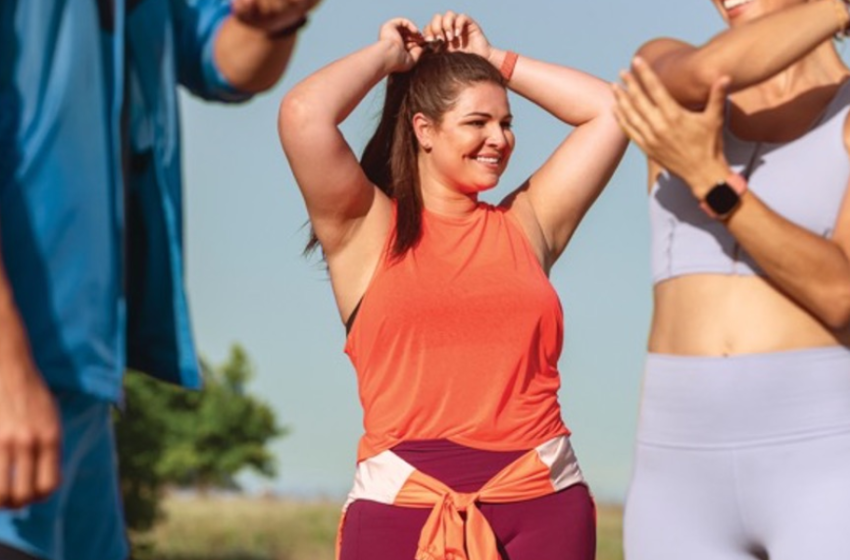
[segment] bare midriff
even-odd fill
[[[722,356],[779,351],[850,344],[850,330],[835,332],[819,321],[802,307],[777,290],[764,277],[712,274],[697,274],[677,277],[656,284],[654,291],[654,311],[648,346],[650,352],[663,354],[705,356]]]

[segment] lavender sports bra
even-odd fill
[[[796,224],[824,237],[831,237],[850,177],[850,159],[844,145],[843,134],[845,120],[850,109],[850,79],[840,88],[821,116],[805,135],[786,143],[751,142],[738,139],[725,126],[724,131],[725,155],[732,169],[748,178],[749,189],[773,210]],[[650,190],[651,264],[653,283],[688,274],[762,275],[760,268],[720,223],[712,219],[703,211],[687,186],[680,178],[664,171]]]

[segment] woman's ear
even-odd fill
[[[431,120],[421,113],[417,113],[413,116],[412,123],[414,133],[420,146],[426,153],[431,151],[432,147],[433,129],[433,124]]]

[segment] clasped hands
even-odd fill
[[[382,25],[379,32],[379,41],[387,41],[399,48],[399,62],[391,71],[402,72],[409,70],[415,65],[422,53],[425,46],[430,43],[441,42],[449,52],[456,51],[475,53],[490,61],[493,49],[477,22],[467,15],[448,11],[443,14],[435,14],[421,31],[411,20],[404,18],[394,18]]]

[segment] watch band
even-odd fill
[[[725,180],[718,183],[715,186],[704,199],[700,201],[700,206],[712,219],[723,221],[729,218],[739,206],[741,197],[748,191],[748,185],[746,179],[738,173],[731,173]],[[738,199],[731,208],[721,214],[715,211],[706,200],[710,196],[712,192],[718,189],[724,189],[729,187],[738,198]]]

